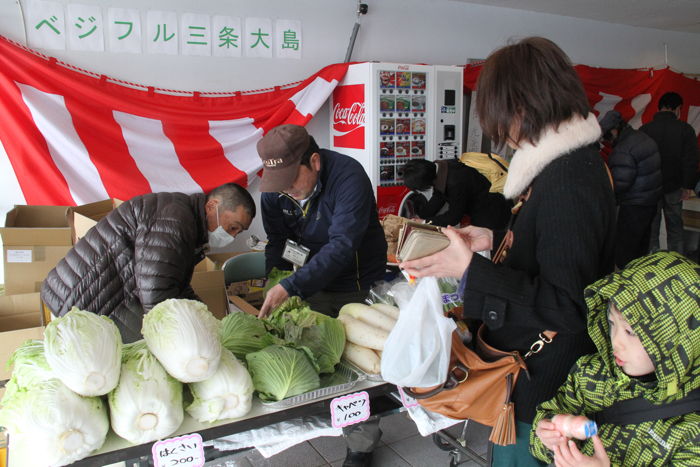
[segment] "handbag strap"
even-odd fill
[[[692,391],[682,399],[667,403],[661,404],[654,404],[648,400],[641,397],[619,401],[602,410],[588,415],[588,418],[595,421],[598,425],[607,424],[620,425],[637,424],[648,421],[653,421],[700,411],[700,388]]]

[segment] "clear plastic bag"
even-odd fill
[[[451,336],[456,327],[454,320],[444,317],[440,290],[436,278],[429,277],[421,279],[409,299],[395,297],[401,311],[397,322],[386,341],[382,355],[381,368],[382,378],[386,381],[400,386],[413,387],[429,387],[441,384],[445,381],[448,370],[451,346]]]

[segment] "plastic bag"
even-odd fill
[[[410,300],[405,303],[399,303],[400,315],[384,346],[381,363],[381,373],[384,380],[393,384],[410,387],[429,387],[441,384],[446,380],[448,370],[451,347],[451,336],[456,327],[454,321],[443,316],[443,307],[437,280],[431,276],[420,280]]]

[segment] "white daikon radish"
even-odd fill
[[[388,337],[388,333],[383,330],[366,323],[347,314],[339,315],[338,319],[342,322],[345,328],[346,336],[347,341],[365,347],[377,350],[383,350],[384,344]]]
[[[377,327],[385,331],[390,332],[396,324],[396,320],[383,313],[376,309],[364,304],[358,303],[349,303],[342,307],[339,312],[340,315],[347,315],[364,322],[372,326]]]
[[[370,306],[374,308],[396,320],[398,320],[399,316],[399,308],[395,306],[390,305],[381,303],[375,303]]]
[[[346,342],[343,354],[344,358],[364,371],[369,374],[379,374],[381,371],[381,363],[379,358],[375,352],[371,349],[354,344],[350,342]]]

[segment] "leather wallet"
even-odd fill
[[[399,236],[397,247],[397,259],[400,261],[406,261],[416,259],[436,253],[447,247],[451,241],[441,232],[441,227],[410,221],[406,221],[402,227]]]

